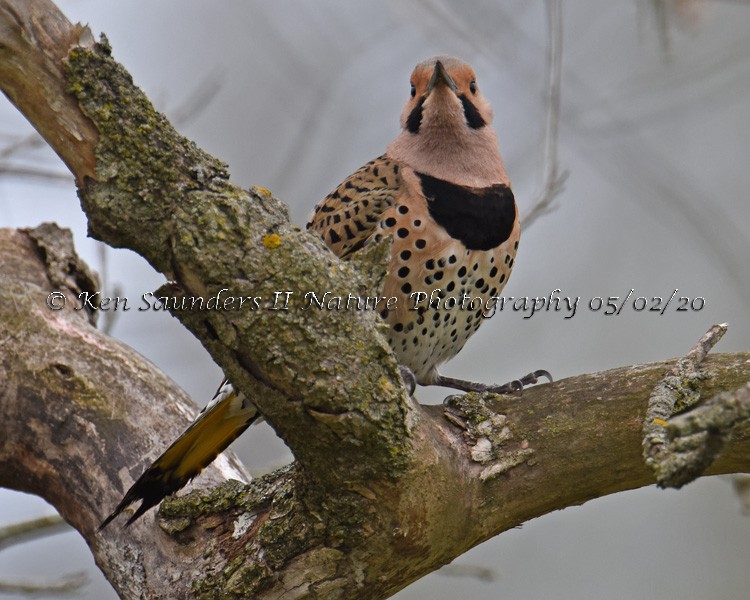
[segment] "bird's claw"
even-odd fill
[[[501,385],[490,385],[483,391],[500,394],[506,394],[518,392],[522,392],[526,386],[538,383],[540,377],[545,377],[552,383],[553,379],[550,373],[545,370],[537,370],[520,378]]]
[[[417,382],[416,377],[411,369],[403,365],[399,365],[400,374],[405,388],[409,391],[409,395],[413,396],[416,389]]]

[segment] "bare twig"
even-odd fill
[[[77,572],[63,577],[58,582],[44,583],[33,583],[29,582],[25,583],[17,582],[13,583],[5,581],[0,581],[0,592],[10,594],[18,594],[39,596],[40,595],[51,595],[56,596],[60,594],[72,594],[80,590],[83,586],[87,584],[88,580],[85,574],[81,572]]]
[[[46,142],[36,131],[10,143],[0,150],[0,176],[42,180],[46,182],[70,184],[73,178],[69,172],[15,164],[6,161],[16,156],[26,150],[32,150],[46,146]],[[204,79],[188,97],[184,100],[182,104],[170,111],[175,123],[184,124],[195,118],[211,103],[221,89],[222,81],[220,77],[214,74]],[[109,333],[113,324],[106,317],[103,324],[110,326],[105,332]],[[114,321],[115,313],[111,312],[111,320]]]
[[[466,564],[454,564],[452,563],[441,568],[437,573],[443,576],[459,578],[469,578],[488,583],[496,581],[496,575],[494,570],[490,568]]]
[[[181,105],[169,112],[173,122],[180,124],[186,124],[197,116],[215,99],[222,87],[223,83],[223,77],[219,74],[211,74],[203,79],[193,92],[185,99]]]
[[[543,189],[538,199],[521,217],[521,222],[526,229],[538,218],[555,210],[554,200],[563,189],[564,183],[568,175],[567,171],[560,172],[558,160],[558,138],[561,92],[561,73],[563,28],[561,0],[546,0],[548,30],[547,53],[547,114],[545,130],[544,167]]]
[[[36,131],[32,133],[20,138],[14,142],[9,144],[0,151],[0,159],[6,159],[20,152],[25,149],[31,149],[46,146],[46,144],[42,138]]]
[[[727,331],[727,324],[717,324],[707,331],[692,349],[671,368],[665,376],[655,387],[650,396],[646,417],[643,427],[643,454],[645,462],[654,472],[661,486],[675,485],[667,476],[671,471],[667,466],[675,449],[670,444],[671,438],[668,428],[675,410],[683,410],[695,405],[700,398],[697,386],[702,377],[698,369],[708,353]]]
[[[99,267],[98,271],[104,296],[112,298],[120,297],[123,292],[122,284],[116,283],[112,283],[110,278],[109,263],[109,247],[102,242],[97,241],[97,250],[99,258]],[[111,311],[101,311],[102,318],[99,323],[99,327],[105,335],[111,335],[115,324],[120,314],[120,311],[113,310]]]
[[[669,20],[669,12],[670,8],[664,0],[650,0],[651,7],[656,21],[656,27],[661,49],[664,59],[669,60],[671,56],[671,44]]]
[[[51,515],[6,526],[0,528],[0,550],[6,549],[14,545],[73,530],[59,515]],[[84,573],[75,573],[64,576],[60,581],[47,583],[33,582],[12,582],[0,580],[0,592],[12,594],[45,595],[57,595],[63,593],[71,593],[77,591],[87,583],[87,579]]]
[[[647,0],[648,9],[653,14],[656,31],[662,55],[665,61],[673,58],[671,32],[675,23],[682,28],[690,27],[696,28],[703,16],[704,2],[696,0]],[[639,13],[642,2],[638,3]],[[640,22],[645,20],[642,16]],[[732,2],[737,0],[728,0]]]
[[[72,181],[72,177],[69,172],[58,171],[50,169],[42,169],[17,165],[7,164],[0,164],[0,176],[5,176],[22,178],[27,179],[41,179],[49,182],[62,183],[69,185]]]
[[[746,474],[738,474],[731,476],[731,478],[734,489],[741,503],[742,510],[743,514],[750,516],[750,475]]]
[[[5,526],[0,528],[0,551],[14,545],[70,530],[70,528],[59,515],[52,515]]]

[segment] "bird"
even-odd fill
[[[518,210],[492,125],[493,109],[480,91],[472,66],[457,58],[437,55],[416,65],[409,80],[409,96],[400,117],[401,132],[381,155],[354,172],[316,206],[307,226],[340,258],[346,260],[366,246],[391,237],[391,254],[381,295],[398,299],[378,314],[389,326],[388,341],[400,366],[405,384],[413,391],[416,385],[436,385],[467,391],[515,392],[543,377],[553,380],[548,372],[541,369],[503,385],[489,385],[442,375],[437,368],[456,355],[485,319],[487,302],[500,294],[513,269],[520,238],[520,224]],[[168,495],[182,488],[252,424],[263,419],[251,400],[225,380],[209,403],[185,432],[145,471],[99,528],[103,529],[130,504],[142,501],[127,522],[126,527]]]

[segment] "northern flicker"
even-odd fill
[[[371,161],[347,178],[317,206],[307,227],[318,234],[333,252],[344,260],[366,245],[392,235],[391,258],[382,295],[397,298],[394,309],[380,313],[390,327],[389,342],[406,376],[423,385],[440,385],[467,391],[513,392],[549,373],[539,370],[508,384],[493,386],[442,376],[437,367],[457,354],[486,317],[486,301],[500,294],[512,271],[520,236],[518,212],[493,129],[491,107],[481,93],[472,67],[456,58],[441,56],[419,63],[410,77],[410,97],[401,115],[402,131],[382,156]],[[260,416],[252,403],[226,381],[197,419],[133,485],[113,513],[102,522],[102,529],[129,504],[142,500],[128,524],[193,478]]]

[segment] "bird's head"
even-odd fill
[[[415,67],[410,79],[410,97],[402,113],[401,120],[402,127],[411,134],[418,135],[426,130],[440,129],[448,132],[452,131],[458,134],[462,131],[480,130],[490,124],[493,116],[491,107],[481,94],[476,80],[476,76],[470,65],[456,58],[445,56],[437,56],[422,62]]]
[[[388,147],[386,155],[417,172],[426,174],[461,185],[481,187],[498,183],[508,183],[496,136],[492,127],[493,112],[489,104],[481,94],[474,71],[467,63],[453,57],[438,56],[418,64],[410,77],[410,97],[401,115],[402,132]]]

